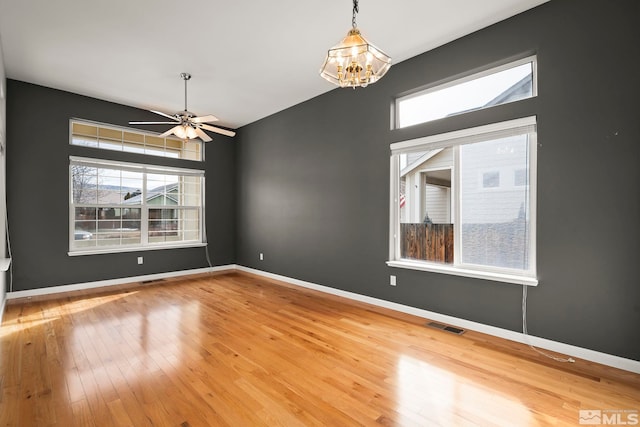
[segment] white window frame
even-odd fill
[[[117,161],[102,159],[69,156],[69,250],[68,255],[72,256],[141,251],[177,248],[206,246],[204,214],[205,202],[205,170],[191,169]],[[72,248],[75,240],[75,208],[79,207],[73,202],[73,190],[72,169],[73,165],[85,165],[90,167],[107,168],[139,172],[143,173],[142,203],[138,205],[131,205],[91,204],[87,207],[96,207],[141,208],[141,244],[100,247],[96,246],[85,248]],[[148,242],[149,210],[162,208],[185,209],[198,209],[198,218],[200,226],[200,235],[198,240],[162,242]],[[200,206],[190,206],[182,205],[176,206],[150,205],[146,203],[147,181],[147,174],[168,174],[182,176],[201,177],[200,190]]]
[[[98,122],[75,118],[71,118],[69,125],[69,144],[75,146],[87,147],[92,149],[110,151],[118,151],[141,154],[148,156],[174,158],[197,162],[204,162],[205,151],[203,142],[198,140],[183,140],[173,137],[160,137],[160,133],[149,132],[138,129],[106,124]],[[114,139],[104,139],[110,144],[115,145],[119,142],[122,149],[107,148],[100,146],[96,146],[80,144],[74,144],[74,135],[81,137],[94,137],[89,135],[77,134],[73,133],[73,125],[76,124],[90,126],[107,130],[113,130],[142,136],[145,140],[142,144],[134,144],[144,152],[130,151],[124,148],[129,145],[135,145],[122,139],[118,141]],[[177,142],[194,144],[198,146],[197,151],[192,151],[198,154],[199,159],[190,159],[182,156],[182,154],[190,150],[184,150],[184,144],[182,150],[173,150],[168,147],[170,141]],[[154,145],[149,145],[146,143],[146,137],[159,138],[164,140],[164,146]],[[182,153],[180,157],[175,157],[167,155],[173,151]],[[96,137],[96,143],[100,143],[100,137]]]
[[[402,127],[400,125],[400,110],[399,103],[403,101],[418,97],[471,81],[475,80],[513,68],[529,63],[532,63],[532,96],[524,99],[535,98],[538,94],[537,71],[537,55],[533,55],[482,71],[449,81],[437,83],[432,86],[406,95],[400,96],[395,99],[393,111],[393,122],[394,130],[426,123],[439,119],[432,119]],[[472,112],[494,107],[493,105],[472,110]],[[503,105],[522,100],[510,101],[496,105]],[[454,116],[466,113],[464,111],[451,114]]]
[[[387,266],[435,272],[523,285],[535,286],[539,283],[536,274],[536,213],[537,159],[536,116],[506,121],[425,137],[390,144],[391,153],[390,160],[390,208],[389,259]],[[454,147],[454,165],[459,164],[459,151],[456,147],[467,144],[523,134],[529,134],[529,224],[530,228],[529,247],[529,270],[523,271],[486,266],[463,265],[459,262],[461,243],[461,220],[458,200],[460,196],[460,168],[454,167],[452,178],[452,202],[454,225],[454,264],[445,264],[420,260],[411,260],[400,257],[400,154],[418,151],[433,150],[441,148]]]

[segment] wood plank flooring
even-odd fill
[[[460,337],[424,326],[426,320],[245,274],[234,273],[167,280],[161,283],[39,301],[32,300],[13,303],[7,306],[0,333],[0,426],[341,426],[364,425],[405,426],[579,426],[579,410],[640,411],[640,375],[579,360],[573,365],[561,364],[542,357],[522,345],[469,331]],[[629,417],[634,412],[622,412],[620,417]]]

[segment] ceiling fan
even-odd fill
[[[159,136],[164,138],[172,133],[181,139],[190,139],[199,138],[205,142],[211,141],[213,139],[202,129],[232,137],[235,136],[235,132],[206,124],[218,120],[218,118],[212,115],[198,116],[187,110],[187,83],[191,78],[190,73],[181,73],[180,76],[184,81],[185,89],[185,107],[183,111],[170,115],[159,111],[149,110],[152,112],[172,120],[163,122],[150,122],[132,121],[128,124],[153,124],[171,124],[176,125]]]

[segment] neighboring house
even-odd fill
[[[130,189],[128,193],[123,196],[121,187],[105,185],[101,185],[98,190],[101,204],[111,205],[114,207],[100,207],[76,208],[76,219],[75,240],[87,240],[92,238],[96,232],[102,233],[103,237],[118,238],[125,234],[130,237],[139,236],[140,226],[142,196],[139,190]],[[179,205],[179,182],[160,186],[148,190],[146,205],[155,207],[148,209],[149,221],[149,237],[175,235],[178,228],[178,210],[171,207]],[[113,231],[124,234],[113,235]],[[115,207],[119,205],[128,207]],[[104,235],[109,232],[109,236]]]
[[[146,200],[146,205],[157,206],[159,208],[149,208],[149,236],[158,235],[157,231],[163,231],[162,235],[167,235],[166,230],[177,230],[178,226],[178,210],[169,207],[179,205],[179,182],[156,187],[147,191]],[[131,193],[131,197],[125,197],[123,204],[128,205],[140,205],[142,200],[142,194],[138,193]],[[160,208],[161,205],[166,208]]]
[[[526,206],[529,194],[527,162],[528,150],[527,136],[519,135],[459,146],[405,154],[400,156],[400,221],[403,225],[403,256],[447,263],[453,262],[453,254],[449,253],[454,237],[452,214],[455,200],[460,200],[460,240],[464,263],[487,265],[494,261],[504,267],[527,268],[529,255],[523,250],[529,230]],[[515,99],[519,99],[526,90],[531,90],[531,77],[526,77],[515,83],[507,90],[489,102],[485,107]],[[433,241],[440,238],[435,235],[442,226],[444,231],[443,244],[434,243],[442,248],[438,256],[438,249],[432,250]],[[422,224],[438,224],[438,228],[418,226]],[[421,241],[424,232],[428,236]],[[434,259],[430,252],[437,253]],[[455,191],[461,192],[456,197]]]
[[[452,223],[451,214],[451,176],[453,168],[453,157],[451,148],[447,148],[425,152],[413,153],[401,156],[401,188],[401,201],[400,217],[402,223],[419,223],[423,222],[442,223]]]
[[[173,206],[178,205],[179,189],[179,185],[177,182],[171,184],[160,186],[147,191],[147,205],[154,205]],[[127,194],[131,197],[125,196],[124,204],[134,204],[138,205],[141,204],[142,198],[140,191]]]
[[[508,222],[520,217],[526,201],[527,170],[517,165],[525,163],[526,148],[516,136],[486,143],[463,146],[464,154],[460,161],[461,177],[460,190],[465,201],[461,214],[464,222],[482,224]],[[400,218],[402,223],[422,223],[453,224],[452,211],[452,178],[455,174],[452,147],[424,152],[412,153],[401,156]],[[528,75],[480,108],[484,108],[522,98],[523,94],[531,91],[531,75]]]

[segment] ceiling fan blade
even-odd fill
[[[212,138],[208,136],[205,132],[200,129],[201,128],[196,127],[195,130],[195,131],[199,138],[206,142],[212,141]]]
[[[232,137],[235,136],[236,132],[228,130],[213,126],[212,126],[205,124],[199,124],[199,127],[202,127],[203,129],[218,133],[224,135]]]
[[[168,136],[174,133],[175,130],[181,126],[179,125],[177,126],[175,126],[167,131],[160,135],[158,136],[162,138],[163,138]]]
[[[151,125],[160,124],[174,124],[177,122],[154,122],[136,121],[132,121],[128,123],[131,124],[153,124]]]
[[[191,119],[194,123],[205,123],[209,122],[218,121],[218,119],[216,116],[210,115],[204,115],[206,116],[195,117]]]
[[[181,120],[175,117],[175,116],[164,113],[159,111],[153,110],[148,110],[151,112],[165,117],[178,122]]]

